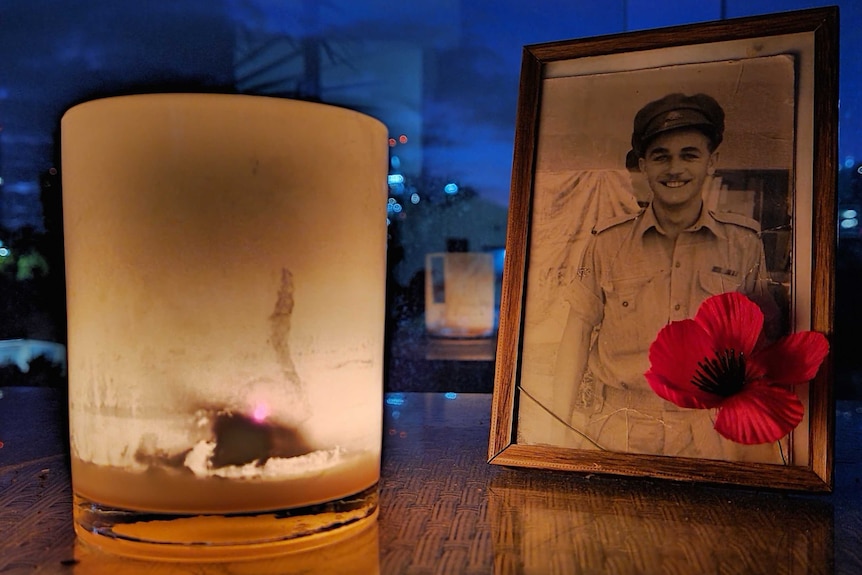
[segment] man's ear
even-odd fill
[[[710,154],[708,163],[707,172],[710,176],[714,175],[718,164],[719,155],[719,151],[715,151]]]
[[[643,173],[644,171],[645,173],[645,159],[642,157],[638,157],[638,163],[639,171]]]

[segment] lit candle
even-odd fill
[[[378,120],[348,110],[311,103],[261,97],[229,95],[156,94],[102,99],[71,108],[62,121],[63,184],[68,296],[70,412],[73,479],[78,533],[103,545],[110,539],[93,536],[93,521],[107,522],[105,535],[118,536],[102,506],[126,510],[123,535],[173,548],[170,528],[156,535],[135,520],[134,513],[160,512],[194,518],[217,514],[297,509],[362,493],[370,499],[359,515],[373,516],[379,468],[385,276],[386,129]],[[228,526],[229,546],[300,537],[282,525],[265,525],[250,539]]]

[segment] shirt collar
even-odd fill
[[[706,229],[719,238],[724,239],[725,235],[724,231],[720,223],[716,221],[711,212],[704,205],[697,220],[689,227],[684,230],[684,232],[696,232],[702,229]],[[657,220],[652,208],[652,204],[643,210],[638,224],[637,235],[641,237],[650,230],[654,230],[658,233],[665,234]]]

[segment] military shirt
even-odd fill
[[[697,221],[674,240],[667,236],[656,219],[651,206],[637,214],[622,216],[597,224],[583,255],[576,279],[572,283],[568,298],[573,313],[595,328],[587,366],[597,382],[623,389],[649,390],[644,373],[649,367],[648,350],[661,328],[669,322],[693,317],[701,303],[710,296],[732,291],[754,294],[765,290],[765,262],[758,222],[736,214],[713,212],[703,209]]]

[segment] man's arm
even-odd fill
[[[587,364],[593,327],[571,308],[557,349],[554,366],[554,371],[548,403],[545,407],[554,415],[553,420],[549,422],[547,441],[552,444],[569,446],[580,442],[580,436],[571,430],[572,415],[578,403],[580,386]]]
[[[590,346],[590,338],[593,328],[578,315],[570,309],[555,360],[553,387],[554,406],[559,408],[559,415],[568,421],[575,407],[577,392],[585,370]]]
[[[596,259],[597,240],[594,235],[581,254],[577,277],[568,285],[562,288],[565,292],[564,299],[569,306],[564,328],[557,346],[549,389],[537,390],[541,397],[537,397],[549,414],[544,419],[548,424],[544,428],[547,443],[564,446],[577,446],[583,443],[582,435],[572,430],[573,412],[581,401],[581,383],[586,370],[595,327],[601,323],[603,312],[603,302],[597,276]]]
[[[768,339],[775,340],[784,335],[782,327],[783,322],[782,311],[769,288],[771,280],[769,276],[765,258],[765,253],[762,241],[758,236],[755,249],[757,261],[757,272],[753,276],[754,286],[750,288],[749,297],[758,304],[764,314],[764,323],[763,330]]]

